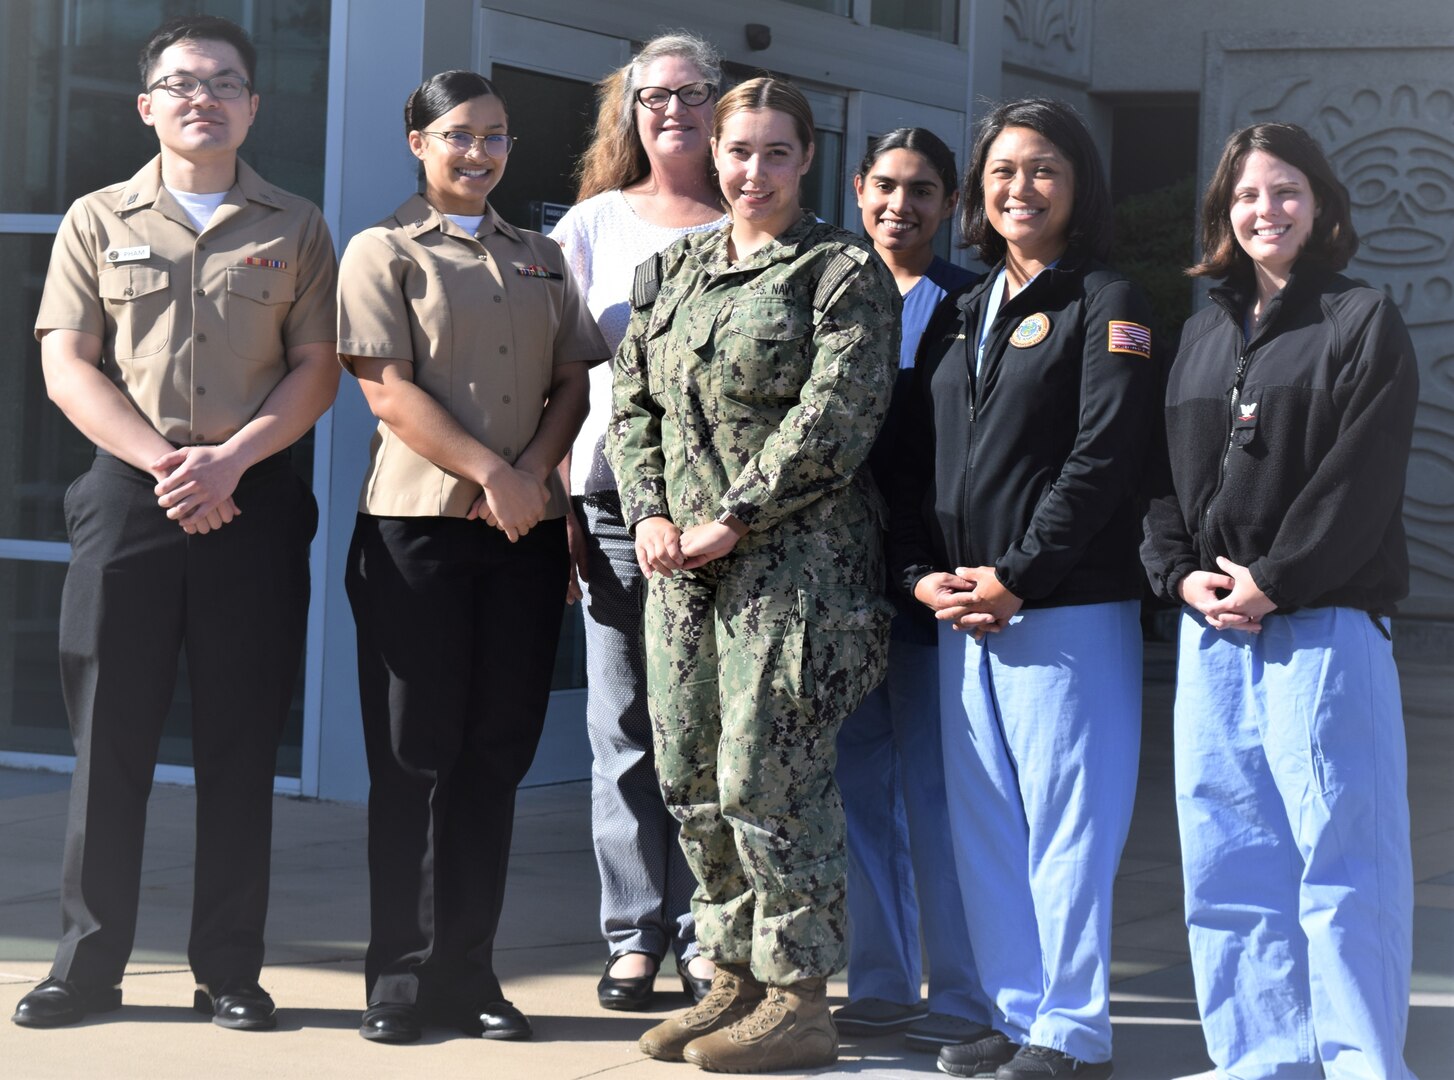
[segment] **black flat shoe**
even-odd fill
[[[215,986],[198,986],[194,995],[194,1010],[202,1014],[211,1015],[213,1023],[223,1027],[238,1030],[270,1030],[276,1027],[276,1010],[273,1000],[256,982],[232,977]]]
[[[50,1028],[68,1025],[81,1020],[88,1014],[115,1011],[122,1003],[121,987],[92,986],[48,977],[34,989],[21,998],[11,1019],[16,1025],[40,1028]]]
[[[714,976],[702,977],[692,975],[688,964],[683,964],[678,970],[683,992],[692,999],[695,1004],[702,1001],[712,988]]]
[[[416,1041],[421,1037],[422,1031],[420,1012],[415,1006],[401,1003],[370,1004],[363,1014],[359,1034],[366,1040],[385,1043],[408,1043]]]
[[[597,985],[598,1003],[605,1009],[633,1011],[647,1008],[652,998],[655,978],[659,969],[659,961],[649,954],[641,953],[653,961],[651,974],[634,978],[617,978],[610,975],[611,967],[625,953],[615,955],[608,959],[603,975]]]
[[[508,1001],[496,1001],[483,1004],[461,1026],[465,1033],[488,1039],[501,1040],[523,1040],[531,1038],[533,1033],[529,1020]]]

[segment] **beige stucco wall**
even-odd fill
[[[1293,34],[1331,31],[1361,37],[1377,37],[1395,31],[1411,31],[1430,38],[1454,34],[1454,1],[1440,0],[1215,0],[1095,0],[1091,51],[1092,85],[1098,94],[1151,91],[1200,92],[1203,74],[1204,40],[1207,33],[1234,33],[1271,46]],[[1085,0],[1037,0],[1041,6],[1092,6]]]

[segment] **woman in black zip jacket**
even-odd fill
[[[924,335],[895,456],[891,557],[901,584],[939,618],[942,735],[950,820],[971,942],[984,987],[994,997],[996,1031],[974,1042],[943,1048],[938,1066],[953,1075],[1109,1077],[1112,1071],[1108,989],[1112,887],[1133,804],[1140,732],[1139,476],[1151,442],[1159,383],[1153,364],[1148,306],[1137,287],[1099,262],[1110,242],[1110,207],[1098,154],[1079,116],[1062,103],[1036,99],[999,106],[981,124],[961,195],[963,234],[993,268],[983,281],[944,303]]]
[[[1142,557],[1156,592],[1182,604],[1175,721],[1176,783],[1191,951],[1204,1034],[1220,1076],[1403,1076],[1411,960],[1412,878],[1401,701],[1387,618],[1407,591],[1408,563],[1400,510],[1418,390],[1416,359],[1398,309],[1383,294],[1339,275],[1357,249],[1347,192],[1313,139],[1293,124],[1258,124],[1231,136],[1205,195],[1202,213],[1204,260],[1189,273],[1227,279],[1185,327],[1165,398],[1173,491],[1151,502]]]

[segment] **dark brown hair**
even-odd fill
[[[868,150],[860,162],[856,175],[861,180],[866,180],[871,170],[881,156],[897,149],[909,150],[923,157],[940,179],[946,198],[957,192],[958,179],[957,168],[953,152],[937,135],[927,129],[918,127],[905,127],[893,130],[871,141]]]
[[[1237,240],[1229,220],[1233,197],[1246,158],[1252,151],[1262,151],[1301,171],[1308,179],[1318,206],[1310,234],[1298,258],[1311,259],[1336,272],[1345,268],[1359,247],[1359,239],[1352,223],[1348,192],[1315,140],[1300,126],[1284,123],[1264,123],[1247,127],[1230,135],[1202,200],[1201,217],[1202,260],[1187,270],[1187,275],[1226,278],[1251,272],[1252,262]]]
[[[181,15],[165,21],[152,34],[141,50],[138,59],[138,66],[143,88],[150,82],[152,72],[162,53],[172,45],[189,41],[218,41],[233,46],[238,53],[245,69],[243,73],[250,84],[254,83],[257,60],[256,50],[246,30],[230,19],[211,15]]]
[[[1051,142],[1071,165],[1074,188],[1072,210],[1067,229],[1067,251],[1104,260],[1110,249],[1113,226],[1112,206],[1099,153],[1081,117],[1069,104],[1051,99],[1029,98],[998,105],[980,122],[961,190],[960,225],[965,245],[975,247],[982,261],[994,266],[1006,255],[1007,243],[989,222],[984,206],[984,173],[991,145],[1006,127],[1030,128]]]
[[[404,108],[405,132],[423,131],[437,119],[463,103],[482,97],[498,97],[504,106],[504,100],[489,80],[476,72],[465,70],[450,70],[435,74],[414,90],[407,99]]]

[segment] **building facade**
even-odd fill
[[[200,8],[241,21],[259,44],[260,117],[242,153],[266,178],[319,202],[338,243],[389,213],[416,184],[400,121],[405,95],[431,72],[471,67],[493,77],[507,99],[518,144],[493,204],[509,221],[541,229],[571,202],[573,161],[586,142],[594,82],[657,32],[683,26],[716,42],[735,81],[765,70],[790,77],[810,95],[819,131],[809,199],[823,218],[857,227],[850,173],[871,136],[907,123],[933,128],[963,157],[969,126],[989,101],[1032,93],[1064,98],[1083,110],[1107,153],[1117,197],[1141,194],[1195,172],[1204,181],[1227,131],[1272,116],[1304,123],[1325,143],[1354,195],[1365,245],[1353,272],[1392,291],[1413,328],[1425,378],[1407,510],[1416,575],[1409,615],[1441,625],[1454,620],[1454,205],[1454,11],[1445,0],[1405,0],[1370,11],[1346,0],[1233,1],[1213,6],[1182,0],[744,0],[728,5],[690,0],[212,0],[8,0],[0,9],[0,348],[8,372],[0,425],[0,763],[67,769],[71,753],[56,667],[56,619],[68,551],[61,505],[66,486],[87,467],[91,448],[46,400],[32,327],[54,232],[74,197],[132,174],[155,150],[136,114],[135,53],[148,31],[169,14]],[[353,628],[341,578],[373,421],[348,378],[336,404],[294,456],[320,502],[306,659],[278,768],[279,791],[360,801],[368,787],[357,717]],[[528,784],[580,778],[589,772],[578,612],[567,612],[547,732]],[[183,669],[163,744],[161,779],[189,779],[188,690]]]

